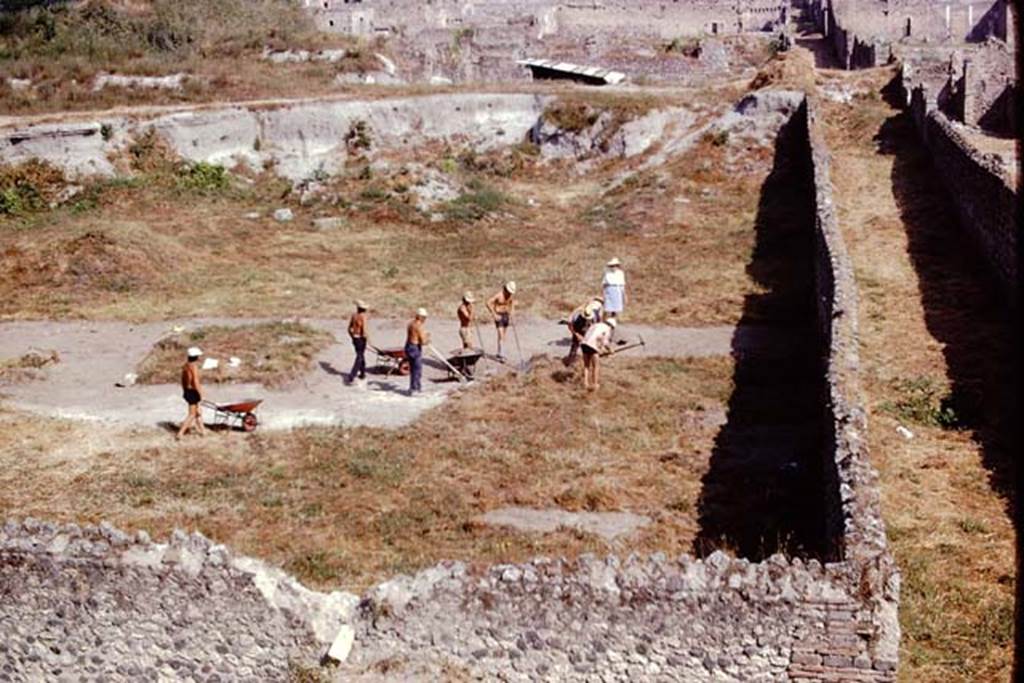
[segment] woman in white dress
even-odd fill
[[[602,284],[604,299],[604,320],[615,319],[623,312],[626,300],[625,277],[621,262],[618,258],[613,258],[607,262]]]

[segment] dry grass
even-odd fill
[[[47,8],[0,12],[0,56],[5,62],[5,76],[31,80],[30,89],[13,91],[5,78],[0,81],[0,100],[6,113],[19,113],[106,108],[119,104],[167,104],[280,96],[297,96],[332,90],[338,73],[382,68],[372,53],[385,51],[384,46],[317,32],[307,11],[287,0],[222,0],[214,4],[203,0],[148,0],[127,5],[111,0],[60,4]],[[93,77],[103,72],[150,76],[184,73],[189,76],[181,90],[105,88],[94,92]],[[273,64],[260,59],[263,49],[345,48],[349,55],[338,63]]]
[[[186,352],[189,346],[199,345],[207,358],[218,359],[220,364],[216,369],[202,371],[203,382],[258,382],[268,386],[281,386],[311,370],[314,357],[332,342],[331,335],[302,323],[292,322],[273,322],[230,327],[222,326],[209,326],[169,336],[159,341],[137,367],[138,382],[142,384],[176,383],[179,379]],[[229,367],[227,360],[236,356],[241,362],[237,368]]]
[[[318,201],[302,206],[288,185],[268,176],[253,176],[255,182],[232,181],[227,188],[198,189],[182,181],[182,170],[153,150],[142,149],[123,163],[138,170],[134,180],[96,182],[57,209],[0,218],[0,262],[13,276],[0,282],[0,315],[11,317],[71,317],[149,319],[204,315],[256,316],[343,315],[355,296],[373,301],[378,315],[397,315],[423,303],[453,309],[463,289],[487,292],[509,278],[522,284],[521,302],[526,313],[560,317],[598,289],[603,263],[614,254],[625,260],[632,298],[627,315],[631,320],[680,325],[727,324],[739,320],[744,295],[757,289],[744,270],[750,258],[760,186],[770,169],[771,149],[706,141],[659,172],[637,175],[616,191],[602,196],[601,187],[636,162],[610,161],[581,176],[567,163],[542,164],[526,144],[485,155],[464,148],[433,145],[390,159],[393,173],[372,172],[355,163],[347,175],[330,182]],[[467,190],[461,200],[434,209],[445,219],[438,223],[415,209],[405,164],[411,161],[433,167]],[[311,227],[316,216],[343,216],[346,227],[326,232]],[[293,208],[297,220],[281,225],[269,217],[281,205]],[[256,209],[264,218],[244,218]]]
[[[456,397],[409,428],[393,432],[370,429],[311,429],[249,436],[221,433],[177,445],[167,437],[161,442],[105,436],[106,450],[96,446],[76,459],[51,455],[65,438],[63,422],[5,416],[0,446],[0,507],[10,516],[32,515],[61,520],[108,520],[127,529],[143,528],[162,536],[175,527],[196,528],[242,552],[268,558],[317,586],[359,589],[398,572],[409,572],[447,558],[491,563],[593,551],[688,551],[696,530],[694,507],[717,427],[702,417],[707,409],[720,409],[730,393],[730,359],[607,361],[607,390],[588,396],[558,362],[543,362],[525,378],[506,376]],[[602,511],[629,510],[653,517],[653,524],[611,548],[597,538],[571,530],[537,536],[483,526],[473,520],[485,511],[508,505]]]
[[[883,508],[895,557],[903,572],[901,680],[910,681],[960,681],[1009,680],[1011,668],[1014,585],[1012,506],[1012,449],[1000,434],[1005,432],[1001,389],[1012,344],[1001,321],[1004,310],[993,302],[971,250],[958,239],[952,212],[909,123],[877,95],[890,76],[889,70],[871,73],[873,91],[850,107],[826,104],[821,116],[834,154],[833,172],[842,226],[853,256],[861,292],[861,336],[865,387],[870,401],[872,456],[881,473]],[[916,435],[908,441],[895,432],[900,423]],[[953,420],[941,419],[943,407],[951,409]]]

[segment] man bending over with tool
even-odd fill
[[[422,391],[421,383],[422,371],[422,348],[430,344],[430,335],[425,329],[425,321],[427,317],[427,310],[419,307],[414,318],[407,326],[407,337],[404,350],[410,365],[410,383],[409,392],[410,396]]]
[[[593,324],[587,331],[580,345],[583,357],[584,365],[583,383],[586,390],[591,391],[598,390],[600,383],[599,354],[610,353],[611,336],[617,324],[616,318],[611,318],[606,321]]]
[[[577,352],[585,334],[592,325],[600,321],[603,313],[603,298],[595,297],[574,310],[567,321],[567,326],[571,336],[571,345],[568,355],[563,359],[563,363],[567,367],[573,364],[577,356]]]
[[[187,404],[188,410],[186,418],[182,423],[176,437],[179,441],[194,426],[200,435],[204,435],[205,431],[200,410],[200,404],[203,398],[198,360],[202,355],[201,349],[197,347],[190,347],[187,351],[187,362],[182,366],[181,379],[181,384],[183,392],[183,397]]]
[[[348,333],[352,341],[355,353],[355,361],[346,379],[348,384],[353,383],[357,377],[364,382],[366,378],[366,368],[365,353],[368,342],[367,323],[367,304],[361,300],[355,301],[356,311],[351,317],[348,326]]]
[[[516,292],[516,282],[508,281],[501,290],[487,301],[486,305],[493,317],[497,332],[497,355],[498,359],[504,359],[502,351],[508,328],[511,323],[515,305],[514,296]]]

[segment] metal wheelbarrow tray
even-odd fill
[[[214,411],[214,425],[224,425],[230,427],[236,427],[246,432],[252,432],[257,429],[259,422],[254,410],[264,401],[254,399],[250,399],[245,401],[228,404],[219,404],[206,400],[202,401],[201,405]]]
[[[408,375],[410,371],[411,367],[406,355],[404,347],[396,347],[382,348],[371,345],[371,349],[376,353],[376,365],[380,368],[384,368],[387,376],[397,372],[400,375]]]

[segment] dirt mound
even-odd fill
[[[11,284],[22,287],[46,287],[56,289],[97,290],[115,292],[128,292],[159,281],[169,264],[167,256],[133,240],[113,236],[97,229],[41,249],[12,246],[5,251],[2,259],[4,270],[8,273]]]
[[[815,71],[812,54],[805,50],[795,50],[787,52],[780,53],[759,70],[749,85],[749,90],[757,90],[770,86],[800,90],[812,94],[815,90]]]

